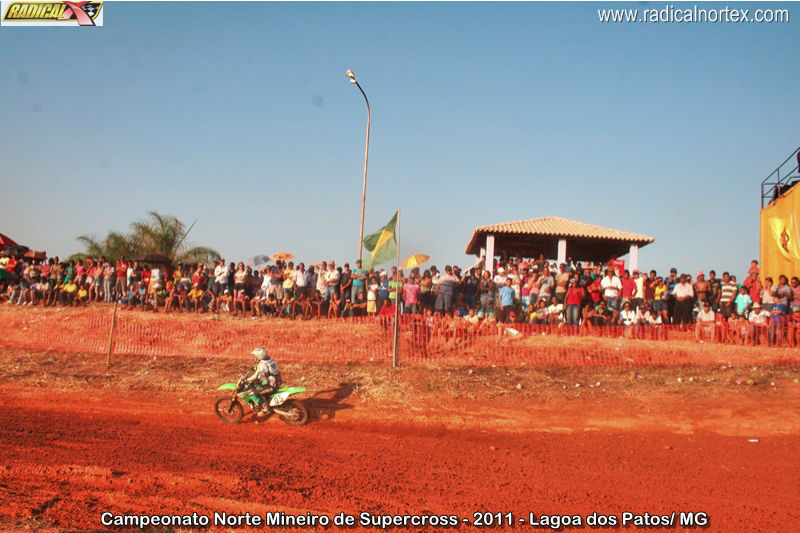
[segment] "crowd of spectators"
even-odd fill
[[[608,327],[621,328],[625,334],[658,338],[670,325],[685,331],[693,330],[696,340],[745,344],[800,345],[800,279],[781,275],[777,282],[761,275],[755,260],[741,282],[728,272],[697,272],[695,277],[672,268],[665,277],[654,271],[620,270],[610,266],[573,262],[558,264],[541,256],[537,259],[500,258],[489,272],[483,259],[465,271],[453,266],[409,269],[364,270],[360,261],[337,266],[334,261],[311,264],[277,261],[273,265],[255,270],[241,262],[183,265],[142,264],[122,258],[112,261],[103,257],[61,262],[56,258],[38,262],[17,257],[0,257],[0,270],[4,270],[0,296],[8,305],[85,306],[98,302],[116,302],[124,308],[170,313],[219,313],[237,316],[300,319],[393,315],[399,304],[401,313],[421,316],[430,321],[456,321],[455,329],[471,332],[483,331],[516,332],[523,323],[538,325],[549,331],[574,331],[591,335]]]

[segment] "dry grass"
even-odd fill
[[[655,392],[700,396],[715,395],[722,389],[750,394],[768,391],[776,387],[796,386],[800,379],[800,367],[793,366],[645,367],[631,368],[603,367],[558,367],[534,368],[522,366],[506,367],[410,365],[395,369],[386,364],[370,363],[281,363],[285,384],[308,387],[307,397],[329,398],[337,395],[351,397],[348,401],[375,404],[413,404],[425,399],[448,398],[474,400],[570,398],[616,395],[639,396]],[[0,352],[0,382],[23,384],[55,390],[90,390],[95,388],[156,393],[163,392],[200,395],[213,393],[220,384],[235,381],[249,365],[249,358],[166,358],[126,357],[106,366],[104,357],[92,354],[37,351],[2,348]]]

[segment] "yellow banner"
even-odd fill
[[[800,249],[798,245],[797,225],[795,219],[794,211],[780,215],[772,216],[768,220],[772,235],[775,240],[777,250],[783,255],[785,259],[791,261],[800,259]]]

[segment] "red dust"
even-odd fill
[[[250,415],[237,425],[224,424],[213,415],[216,383],[180,385],[191,376],[185,367],[149,367],[142,361],[129,361],[129,374],[114,368],[115,382],[103,382],[99,367],[81,370],[78,354],[74,366],[44,374],[22,372],[0,384],[0,529],[26,531],[132,531],[138,528],[103,526],[100,515],[212,515],[216,512],[265,517],[266,513],[333,516],[338,513],[378,515],[457,515],[462,532],[474,530],[475,513],[511,513],[515,520],[544,515],[592,514],[706,512],[710,518],[710,531],[800,531],[800,511],[797,507],[800,388],[784,370],[777,384],[721,385],[701,393],[680,393],[666,387],[630,394],[620,385],[590,394],[480,395],[462,382],[458,393],[430,389],[445,372],[464,376],[464,369],[419,369],[404,375],[414,380],[412,395],[377,397],[364,384],[345,386],[342,376],[359,368],[330,366],[331,381],[342,383],[318,395],[312,390],[305,396],[314,418],[306,427],[289,427],[275,417],[257,422]],[[129,386],[143,372],[173,384],[145,389]],[[47,352],[30,355],[44,368],[53,361]],[[265,526],[240,530],[287,531],[293,528]],[[301,365],[290,367],[289,381],[300,379]],[[19,366],[20,355],[5,356],[2,363]],[[229,531],[236,528],[211,526],[210,530]],[[219,383],[234,376],[220,375]]]

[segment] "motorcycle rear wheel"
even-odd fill
[[[289,400],[280,406],[280,409],[291,413],[291,417],[283,415],[279,415],[282,421],[289,425],[296,426],[302,426],[308,421],[309,415],[307,408],[303,404],[302,402],[294,400]]]
[[[233,424],[239,422],[243,416],[244,411],[240,402],[236,398],[224,397],[218,399],[215,403],[215,414],[224,422]]]

